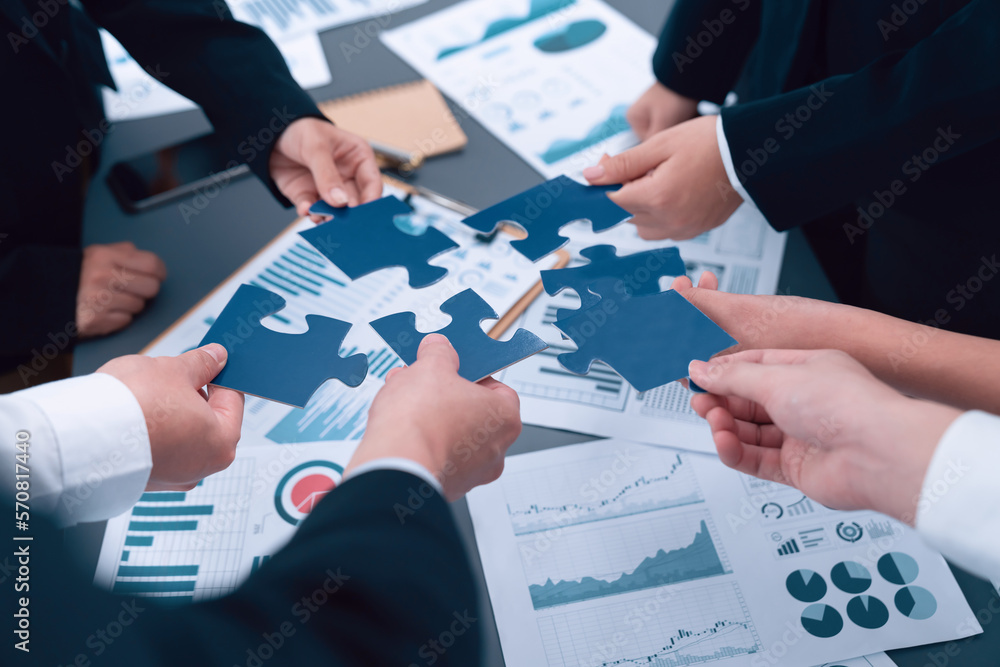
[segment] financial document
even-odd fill
[[[261,27],[275,42],[306,33],[315,33],[339,26],[371,19],[371,25],[359,26],[356,44],[350,44],[347,48],[361,49],[384,28],[391,23],[396,12],[425,3],[427,0],[229,0],[228,3],[236,20]]]
[[[103,99],[107,118],[112,121],[132,120],[174,113],[196,108],[195,103],[160,82],[143,69],[111,34],[101,29],[102,43],[112,77],[118,90],[103,88]],[[332,79],[323,48],[316,34],[304,33],[293,37],[275,41],[295,79],[303,88],[312,88],[328,84]]]
[[[556,667],[670,667],[698,664],[740,667],[768,664],[815,665],[891,649],[962,638],[982,631],[943,558],[926,546],[915,532],[891,518],[871,512],[840,512],[828,509],[791,488],[745,476],[726,468],[713,456],[619,440],[605,440],[509,457],[500,480],[470,492],[468,502],[506,664]],[[868,665],[884,664],[879,656],[871,656]]]
[[[690,392],[677,381],[646,392],[637,392],[606,364],[595,363],[587,376],[579,376],[564,370],[557,360],[558,355],[576,349],[552,324],[558,309],[579,307],[577,294],[565,291],[554,297],[544,295],[531,305],[517,325],[529,329],[544,339],[550,346],[547,350],[503,371],[496,377],[515,389],[521,397],[522,420],[527,423],[609,437],[618,437],[655,444],[683,443],[685,447],[707,452],[715,452],[708,425],[689,407]],[[785,234],[774,231],[755,208],[744,205],[722,226],[690,241],[649,242],[639,238],[633,225],[625,224],[599,234],[589,231],[586,223],[575,223],[562,230],[571,240],[568,248],[574,252],[594,244],[609,243],[619,248],[619,254],[667,246],[678,246],[688,274],[696,283],[702,271],[711,270],[720,278],[720,290],[736,293],[769,294],[776,292],[785,244]],[[671,278],[661,280],[661,287],[668,288]]]
[[[95,576],[95,585],[120,594],[156,598],[160,603],[183,604],[216,598],[230,593],[290,540],[296,528],[322,498],[336,487],[358,443],[341,442],[283,445],[241,441],[236,458],[229,468],[204,480],[192,491],[145,493],[130,512],[108,521]]]
[[[433,83],[541,174],[549,178],[564,174],[576,175],[599,160],[603,153],[615,154],[638,143],[625,118],[626,109],[655,81],[650,64],[656,43],[654,37],[599,0],[468,0],[382,34],[382,39],[389,48]]]

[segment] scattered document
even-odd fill
[[[132,120],[169,114],[196,108],[193,102],[158,81],[142,68],[112,35],[105,30],[101,30],[102,44],[117,90],[103,89],[105,112],[108,119],[112,121]],[[326,57],[318,36],[314,33],[304,33],[295,37],[275,42],[285,59],[293,76],[302,87],[307,89],[324,85],[332,80]]]
[[[543,295],[532,304],[516,325],[531,330],[550,344],[547,350],[504,371],[497,378],[514,388],[520,394],[522,418],[525,423],[609,437],[618,437],[655,444],[672,444],[706,452],[715,452],[708,425],[690,407],[690,391],[677,381],[646,392],[635,391],[608,366],[596,363],[585,377],[571,373],[558,364],[557,356],[577,349],[553,325],[558,309],[579,307],[579,297],[566,290],[554,297]],[[785,245],[785,234],[774,231],[756,209],[744,205],[722,226],[687,242],[652,242],[639,239],[634,225],[624,224],[599,234],[588,231],[586,223],[576,223],[562,231],[572,239],[568,247],[572,252],[599,243],[610,243],[618,248],[619,255],[658,247],[677,246],[686,264],[687,273],[696,283],[702,271],[711,270],[719,277],[721,291],[751,294],[771,294],[776,291]],[[661,281],[661,288],[668,288],[673,279],[667,277]]]
[[[918,535],[895,520],[873,512],[835,512],[809,499],[795,489],[745,476],[723,466],[715,457],[618,440],[603,440],[508,458],[500,480],[470,492],[468,501],[506,664],[556,667],[661,667],[716,663],[723,667],[751,667],[764,664],[813,665],[891,649],[962,638],[983,632],[942,556],[926,547]],[[874,655],[859,664],[880,665],[886,662]]]
[[[427,0],[229,0],[229,5],[234,16],[237,20],[261,27],[275,42],[306,33],[316,33],[339,26],[371,19],[371,25],[359,26],[357,44],[350,44],[356,49],[361,49],[392,21],[392,15],[399,11],[425,3]]]
[[[228,469],[208,478],[191,491],[145,493],[131,511],[108,521],[95,576],[95,585],[123,595],[155,598],[162,603],[182,604],[217,598],[233,591],[289,541],[297,527],[326,494],[334,490],[358,443],[354,442],[332,442],[282,445],[241,442],[236,458]]]
[[[381,34],[386,45],[433,83],[547,179],[565,174],[575,176],[598,161],[604,153],[615,154],[638,143],[625,118],[626,109],[655,81],[651,66],[656,39],[600,0],[469,0]]]

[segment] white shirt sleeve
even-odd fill
[[[726,172],[728,178],[732,187],[742,198],[745,203],[755,208],[757,208],[755,203],[739,180],[724,131],[722,116],[717,114],[716,129],[717,141]]]
[[[344,477],[344,481],[357,477],[368,472],[379,470],[394,470],[409,473],[421,479],[429,485],[438,493],[443,495],[443,488],[440,482],[422,465],[409,459],[392,457],[387,457],[367,462],[351,470],[349,474]]]
[[[0,492],[11,496],[15,491],[14,455],[21,452],[15,445],[20,432],[28,432],[27,461],[31,513],[45,513],[61,526],[107,519],[126,511],[138,500],[146,485],[152,468],[151,450],[144,416],[138,401],[123,383],[108,374],[96,374],[54,382],[0,397],[0,439],[7,451],[0,476]]]
[[[996,580],[1000,575],[1000,449],[1000,417],[972,410],[964,414],[953,422],[940,441],[932,459],[923,483],[917,510],[916,528],[928,543],[957,565],[981,577]]]

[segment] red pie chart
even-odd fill
[[[341,481],[343,469],[340,465],[328,461],[314,460],[299,465],[286,473],[277,486],[274,499],[277,512],[284,520],[292,525],[297,525],[309,515],[330,491],[334,489]]]

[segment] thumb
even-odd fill
[[[244,412],[244,395],[236,391],[219,387],[209,387],[208,394],[208,403],[217,419],[225,442],[235,443],[239,440]]]
[[[182,366],[195,388],[201,388],[215,378],[225,365],[228,357],[228,352],[221,344],[212,343],[180,355],[176,358]]]
[[[658,135],[638,145],[615,156],[605,156],[598,165],[584,169],[583,175],[592,185],[605,185],[623,183],[635,180],[645,175],[666,160],[670,156],[665,149],[663,140]]]
[[[417,354],[418,362],[423,361],[430,364],[439,365],[453,372],[457,372],[459,367],[459,356],[447,338],[440,334],[428,334],[421,342]]]

